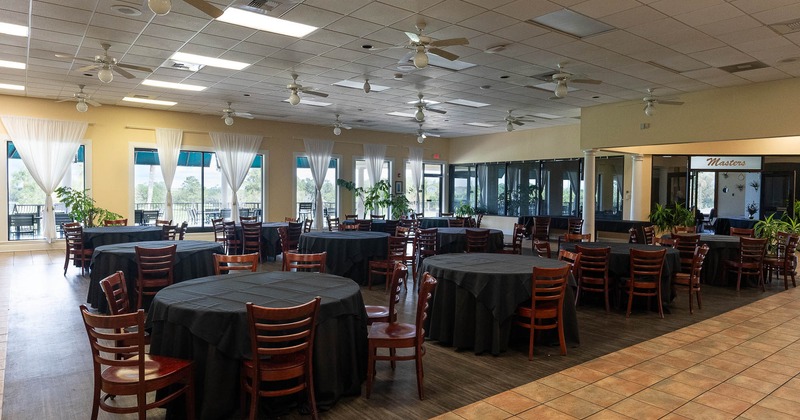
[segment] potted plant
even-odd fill
[[[756,203],[754,201],[747,205],[746,210],[749,215],[749,218],[753,220],[755,213],[757,213],[759,209]]]
[[[655,208],[649,216],[649,221],[655,225],[659,233],[666,233],[671,231],[676,226],[694,226],[695,222],[695,214],[687,208],[676,202],[674,209],[656,203]]]
[[[455,209],[455,215],[458,217],[471,217],[476,214],[475,209],[467,203],[464,203]]]
[[[391,198],[391,209],[392,219],[396,220],[401,218],[407,215],[410,211],[410,203],[404,194],[394,194]]]
[[[68,213],[72,219],[80,223],[85,227],[91,227],[100,225],[106,220],[112,220],[121,218],[120,215],[102,208],[96,206],[94,199],[87,195],[88,190],[82,191],[76,190],[66,187],[60,187],[55,190],[58,199],[68,208]]]

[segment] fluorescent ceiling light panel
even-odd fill
[[[224,22],[259,30],[300,38],[301,38],[319,28],[313,26],[302,24],[268,16],[258,13],[247,11],[233,7],[229,7],[217,20]]]
[[[453,99],[455,100],[450,100],[446,101],[447,103],[470,107],[475,108],[479,108],[487,106],[491,105],[490,104],[473,101],[462,99]]]
[[[411,113],[399,112],[394,111],[396,112],[391,112],[386,114],[386,115],[393,116],[411,118],[415,118],[415,114]]]
[[[27,37],[29,35],[29,31],[27,26],[12,24],[8,23],[0,22],[0,33],[5,34],[17,36]]]
[[[250,64],[246,63],[204,56],[193,54],[177,52],[170,57],[172,60],[204,65],[221,68],[236,70],[241,70],[250,66]]]
[[[125,101],[130,102],[147,104],[165,106],[173,106],[177,104],[177,102],[170,101],[156,100],[148,99],[144,98],[130,97],[125,97],[121,100]]]
[[[301,99],[299,103],[300,104],[319,107],[326,107],[332,105],[332,103],[329,103],[311,100],[310,100],[302,98]],[[290,100],[286,99],[282,101],[285,102],[290,102],[288,101]]]
[[[361,81],[343,80],[332,84],[332,85],[343,87],[357,89],[362,90],[365,82]],[[370,83],[370,92],[380,92],[386,90],[391,88],[387,86],[378,85]]]
[[[202,91],[207,88],[204,86],[186,84],[169,82],[147,79],[141,82],[143,85],[166,88],[172,89],[192,91]]]
[[[20,85],[10,84],[0,83],[0,89],[13,90],[21,91],[25,90],[24,86]]]
[[[549,13],[529,20],[536,24],[542,25],[560,32],[580,38],[582,38],[606,32],[614,29],[614,27],[586,16],[567,9],[565,9]]]
[[[497,125],[487,123],[475,122],[471,122],[469,123],[464,124],[466,125],[480,127],[487,128],[494,127]]]
[[[476,64],[458,60],[453,60],[453,61],[445,59],[433,53],[429,52],[428,55],[429,61],[429,65],[431,65],[456,71],[462,70],[476,66]]]
[[[551,92],[551,93],[554,92],[557,85],[557,83],[549,82],[547,83],[543,83],[535,85],[533,85],[533,87],[539,89]],[[568,83],[567,88],[568,92],[573,92],[571,91],[579,90],[578,89],[571,87]]]
[[[15,69],[26,69],[26,65],[25,63],[17,62],[12,61],[0,60],[0,67],[10,68]]]
[[[533,115],[533,116],[545,119],[559,119],[564,117],[556,115],[544,113],[536,113],[531,115]]]

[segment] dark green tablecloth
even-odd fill
[[[566,263],[555,260],[523,255],[474,253],[470,254],[445,254],[428,257],[423,262],[421,270],[430,272],[439,282],[435,290],[427,331],[430,338],[444,344],[456,347],[473,349],[476,354],[488,351],[495,355],[506,350],[508,346],[514,313],[518,305],[530,299],[532,267],[560,267]],[[567,287],[563,307],[565,337],[570,345],[576,346],[580,341],[572,287]],[[570,274],[570,285],[575,284]]]
[[[735,259],[737,255],[740,244],[739,237],[727,235],[701,234],[699,243],[708,245],[709,251],[704,261],[701,273],[701,283],[720,286],[731,286],[735,285],[735,275],[727,276],[725,270],[725,261]],[[752,286],[757,286],[757,280],[749,278],[745,280],[752,280]],[[671,237],[669,234],[664,236]]]
[[[327,252],[326,263],[326,272],[350,278],[360,284],[367,284],[368,274],[368,261],[387,258],[388,233],[360,231],[322,231],[301,234],[298,247],[300,253],[316,253]]]
[[[438,228],[437,234],[439,245],[439,253],[463,253],[466,249],[466,232],[467,228]],[[504,239],[504,235],[502,231],[497,229],[489,229],[488,248],[487,252],[497,252],[503,248]]]
[[[174,283],[214,274],[214,264],[212,254],[217,253],[224,253],[222,245],[218,243],[207,241],[155,241],[133,242],[96,247],[92,257],[90,279],[87,302],[103,313],[107,313],[107,303],[99,283],[104,278],[118,270],[122,271],[125,276],[128,290],[133,306],[136,302],[135,285],[138,268],[136,261],[134,246],[157,248],[177,244],[176,257],[174,272]]]
[[[449,220],[457,220],[453,217],[425,217],[420,220],[420,228],[425,229],[437,227],[435,228],[445,228],[449,226]]]
[[[162,239],[162,228],[157,226],[109,226],[105,227],[83,228],[84,243],[86,248],[95,248],[100,246],[117,244],[122,243],[146,241],[157,241]]]
[[[148,314],[147,325],[152,327],[150,353],[192,359],[195,364],[195,386],[199,419],[229,418],[238,409],[239,395],[239,372],[241,360],[250,356],[245,304],[249,301],[262,306],[283,307],[305,303],[317,296],[322,298],[317,325],[313,358],[314,382],[318,405],[324,408],[333,404],[343,395],[359,395],[362,383],[366,376],[367,346],[367,318],[359,286],[351,280],[328,274],[292,272],[263,272],[215,276],[188,281],[165,288],[155,296]]]

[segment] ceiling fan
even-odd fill
[[[685,102],[673,100],[668,98],[662,98],[654,96],[653,95],[655,88],[647,88],[647,95],[642,99],[645,103],[644,112],[647,116],[653,116],[655,113],[655,104],[672,105],[681,105]]]
[[[514,125],[522,126],[526,122],[535,122],[535,120],[526,118],[529,117],[534,117],[531,115],[524,115],[516,116],[512,115],[513,110],[508,110],[507,116],[501,121],[488,121],[491,122],[506,122],[506,131],[510,132],[514,130]]]
[[[417,140],[419,144],[423,143],[426,138],[429,137],[440,137],[440,135],[434,133],[428,132],[423,129],[423,122],[419,122],[419,127],[417,131]]]
[[[425,110],[441,114],[446,114],[447,111],[435,108],[430,108],[430,103],[423,100],[423,94],[420,92],[418,95],[418,101],[412,103],[417,110],[414,116],[415,119],[420,122],[423,122],[425,118],[424,111]]]
[[[591,84],[601,84],[603,81],[592,79],[576,77],[574,74],[566,72],[563,68],[564,63],[558,63],[558,72],[551,76],[553,82],[557,84],[554,90],[554,96],[549,99],[561,99],[567,96],[568,90],[568,83]]]
[[[222,15],[223,11],[204,0],[182,0],[186,3],[198,9],[211,17],[216,19]],[[148,7],[155,15],[165,15],[171,11],[172,5],[172,0],[147,0]]]
[[[291,105],[296,105],[300,103],[301,99],[299,95],[300,92],[321,97],[328,97],[327,93],[317,91],[313,88],[305,87],[297,83],[298,74],[292,74],[293,82],[289,84],[285,87],[291,91],[288,101]]]
[[[334,121],[333,128],[333,134],[337,136],[341,134],[341,129],[344,129],[349,130],[353,128],[341,122],[339,118],[341,116],[338,114],[336,114],[335,123]]]
[[[401,61],[407,62],[409,58],[413,55],[413,63],[416,68],[425,68],[429,62],[428,52],[451,61],[458,59],[458,55],[442,50],[440,47],[463,45],[468,45],[469,41],[465,38],[454,38],[439,40],[435,40],[423,34],[426,24],[423,20],[416,24],[417,33],[405,32],[409,40],[408,44],[404,46],[414,50],[415,52],[409,54],[409,57]]]
[[[223,113],[221,118],[223,119],[226,125],[230,126],[234,124],[234,117],[241,118],[250,119],[254,119],[253,115],[247,112],[238,112],[231,108],[232,103],[228,100],[226,108],[222,110]]]
[[[72,55],[61,53],[56,53],[55,56],[61,58],[66,58],[74,60],[94,63],[77,69],[80,73],[98,69],[98,77],[101,82],[106,83],[110,83],[113,79],[113,71],[128,79],[132,79],[136,76],[123,69],[128,69],[151,73],[154,71],[150,68],[136,65],[118,63],[117,59],[109,56],[108,51],[111,45],[107,43],[102,43],[101,45],[104,51],[103,55],[97,55],[92,58],[78,57]]]
[[[84,92],[85,85],[81,84],[77,86],[79,86],[79,91],[73,94],[71,98],[67,98],[56,101],[56,102],[77,101],[76,106],[76,110],[79,112],[85,112],[89,109],[88,105],[97,106],[95,107],[103,106],[98,102],[92,100],[90,95],[89,95]]]

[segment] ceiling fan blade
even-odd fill
[[[117,66],[112,66],[112,69],[119,74],[128,79],[134,79],[135,77],[134,75],[125,70],[120,68]]]
[[[659,105],[660,104],[669,105],[682,105],[685,103],[681,101],[667,100],[658,100]]]
[[[254,119],[254,117],[252,114],[244,112],[235,112],[234,111],[233,116],[240,118],[250,119]]]
[[[223,11],[212,5],[204,0],[182,0],[192,6],[198,9],[211,17],[215,19],[223,15]]]
[[[424,132],[423,134],[429,137],[442,137],[438,134],[428,132]]]
[[[98,107],[102,106],[102,104],[93,100],[87,99],[84,100],[84,101],[89,104],[93,106]]]
[[[147,67],[135,65],[127,64],[119,64],[119,63],[115,66],[134,70],[151,73],[154,71],[153,70]]]
[[[584,79],[576,78],[568,80],[572,83],[592,84],[600,84],[603,82],[599,80],[589,79]]]
[[[436,55],[451,61],[453,61],[459,58],[459,56],[455,54],[446,51],[438,48],[429,48],[428,52]]]
[[[464,38],[450,38],[452,39],[436,40],[432,41],[429,45],[435,47],[453,46],[458,45],[468,45],[469,43],[468,39]]]
[[[446,114],[447,112],[447,111],[439,109],[433,108],[425,108],[426,111],[430,111],[436,113],[442,114]]]
[[[70,101],[74,101],[78,99],[75,98],[67,98],[63,99],[55,101],[57,103]]]
[[[519,120],[512,120],[514,121],[509,121],[512,123],[516,125],[524,125],[524,123]]]
[[[78,61],[90,62],[94,63],[96,61],[93,59],[79,57],[67,54],[60,53],[56,53],[55,56],[59,58],[63,58]]]
[[[330,96],[326,93],[316,91],[312,90],[306,90],[302,89],[301,92],[312,95],[322,97],[327,97]]]
[[[405,33],[412,43],[420,43],[420,39],[418,35],[419,34],[417,34],[410,32],[405,32]]]
[[[89,65],[82,67],[77,70],[80,72],[84,72],[91,71],[97,69],[101,67],[101,65],[95,64],[91,65]]]

